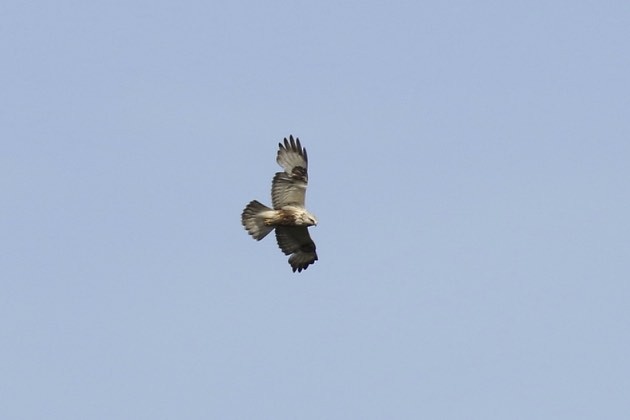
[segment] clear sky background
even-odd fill
[[[4,1],[0,6],[1,89],[0,100],[0,419],[623,419],[630,413],[630,4],[625,1],[404,1],[297,2],[209,1]],[[291,133],[300,137],[310,155],[308,207],[320,221],[310,232],[318,247],[319,262],[295,275],[271,236],[257,244],[240,226],[240,212],[252,198],[269,204],[278,142]]]

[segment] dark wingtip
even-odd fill
[[[305,265],[307,266],[292,266],[292,270],[295,274],[296,270],[298,273],[302,272],[302,271],[307,269],[311,263],[307,264]]]
[[[308,157],[307,153],[306,148],[302,146],[299,138],[289,134],[289,138],[285,137],[282,142],[278,143],[279,148],[278,155],[283,151],[290,151],[295,152],[303,156],[305,161],[308,162]]]

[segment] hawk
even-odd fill
[[[255,200],[250,202],[243,211],[241,217],[242,224],[250,235],[256,240],[261,240],[274,229],[278,245],[285,255],[290,255],[288,261],[292,268],[293,272],[305,270],[318,259],[316,252],[316,247],[308,232],[308,227],[317,225],[316,217],[305,209],[305,196],[308,180],[307,170],[308,160],[306,149],[302,147],[299,139],[289,135],[289,139],[284,138],[284,143],[280,143],[276,161],[283,168],[285,172],[277,172],[273,178],[271,192],[273,209],[270,208]]]

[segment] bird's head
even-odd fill
[[[301,215],[300,219],[301,219],[303,225],[308,226],[316,226],[317,224],[317,218],[312,214],[306,211],[304,211]]]

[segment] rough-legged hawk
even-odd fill
[[[294,271],[301,272],[317,260],[316,247],[310,236],[307,227],[317,225],[317,219],[305,209],[305,195],[308,181],[307,168],[308,159],[306,149],[301,146],[299,139],[290,136],[288,140],[284,137],[284,144],[280,143],[276,161],[283,168],[285,172],[276,172],[272,182],[272,209],[255,200],[250,202],[243,211],[241,218],[243,226],[254,239],[260,240],[270,233],[275,228],[277,243],[285,255],[291,255],[288,261]]]

